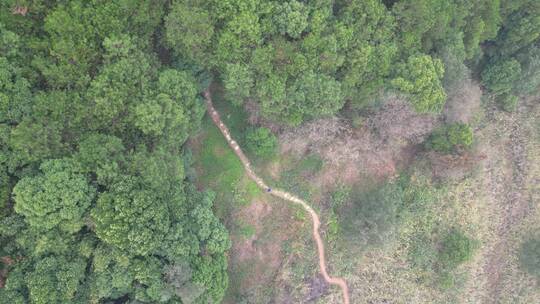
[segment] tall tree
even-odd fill
[[[67,159],[45,161],[40,167],[42,173],[34,177],[26,177],[21,179],[17,184],[13,190],[15,197],[15,211],[25,216],[25,220],[33,227],[43,230],[47,230],[57,227],[64,231],[71,233],[79,231],[85,223],[84,217],[95,195],[96,189],[89,182],[85,175],[81,174],[79,166],[74,161]]]

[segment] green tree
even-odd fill
[[[273,133],[269,129],[262,127],[258,128],[252,128],[247,130],[245,137],[246,146],[248,150],[258,156],[264,157],[269,156],[276,152],[277,144],[277,139]]]
[[[190,194],[192,208],[189,213],[190,221],[189,227],[195,232],[204,251],[209,254],[218,257],[223,253],[230,248],[231,244],[226,229],[213,213],[212,208],[215,197],[215,192],[194,193],[192,189]]]
[[[521,75],[521,67],[518,61],[514,59],[507,60],[501,60],[490,63],[483,71],[481,76],[482,78],[482,83],[493,95],[497,96],[510,93]]]
[[[235,63],[237,64],[227,64],[225,70],[223,77],[224,86],[225,88],[226,98],[234,104],[237,105],[241,105],[245,99],[251,96],[251,90],[254,85],[254,78],[253,71],[247,65],[241,64]]]
[[[173,102],[173,106],[179,109],[183,112],[183,120],[180,120],[180,117],[174,118],[170,118],[166,125],[165,133],[167,140],[174,142],[178,145],[183,144],[189,135],[198,129],[201,120],[205,112],[205,107],[199,95],[197,84],[194,78],[186,72],[176,70],[168,69],[159,73],[157,88],[158,94],[166,94]]]
[[[537,1],[531,0],[525,0],[523,1],[516,1],[513,3],[505,3],[506,16],[503,20],[503,26],[496,39],[497,49],[497,53],[498,53],[504,56],[510,56],[514,55],[519,51],[527,48],[534,44],[540,38],[540,5]],[[513,8],[507,6],[509,6],[516,6]]]
[[[132,261],[131,256],[115,247],[101,244],[95,250],[92,257],[92,271],[90,278],[92,283],[91,288],[91,298],[95,301],[99,301],[99,299],[114,298],[118,298],[124,295],[132,292],[132,285],[134,278],[133,272],[130,268]]]
[[[259,92],[262,106],[262,113],[291,125],[296,126],[306,119],[332,115],[341,109],[344,104],[344,100],[340,83],[331,77],[326,75],[308,72],[298,78],[288,87],[285,79],[281,77],[269,77],[265,82],[260,84]]]
[[[58,159],[44,162],[40,167],[42,173],[34,177],[26,177],[21,179],[17,184],[13,190],[16,202],[15,207],[15,211],[25,216],[25,220],[32,226],[43,230],[47,230],[57,227],[64,231],[71,233],[79,231],[84,224],[84,217],[86,212],[95,196],[96,190],[89,182],[85,175],[81,174],[78,164],[68,159]]]
[[[459,148],[468,148],[472,145],[473,141],[473,132],[470,126],[466,124],[458,123],[446,125],[437,129],[432,133],[428,139],[426,144],[427,148],[440,152],[446,153],[455,152]]]
[[[423,113],[427,112],[438,113],[442,111],[446,99],[446,95],[441,84],[441,80],[444,74],[444,67],[442,63],[439,59],[434,59],[428,55],[416,55],[408,58],[407,63],[400,64],[397,69],[397,77],[391,80],[392,85],[399,90],[410,95],[410,100],[416,111]]]
[[[309,13],[308,8],[304,3],[296,1],[297,0],[291,0],[291,1],[283,3],[276,8],[275,21],[278,28],[282,35],[288,34],[292,38],[299,38],[303,31],[307,28],[308,24],[308,17]]]
[[[20,122],[24,116],[30,114],[33,97],[30,90],[30,82],[21,76],[21,71],[10,63],[6,57],[0,57],[0,122],[14,124]]]
[[[337,66],[344,93],[347,99],[351,100],[355,106],[362,107],[372,100],[374,96],[384,85],[395,62],[398,49],[395,30],[397,21],[380,1],[371,0],[369,1],[352,1],[344,3],[337,16],[339,21],[335,26],[335,32],[337,45],[343,59],[342,64]],[[316,40],[321,44],[331,46],[325,40]]]
[[[515,86],[517,93],[522,94],[533,94],[540,86],[540,47],[534,47],[523,53],[518,55],[519,60],[521,64],[522,70],[521,76],[519,80]]]
[[[67,303],[81,301],[85,299],[77,298],[75,294],[82,292],[81,287],[81,283],[85,277],[86,261],[80,258],[70,258],[62,256],[49,256],[39,260],[35,263],[34,268],[26,277],[26,282],[29,294],[29,299],[31,303],[38,303],[42,304],[55,303]]]
[[[127,36],[107,38],[104,43],[107,49],[105,56],[106,60],[104,66],[99,73],[92,81],[86,95],[91,104],[93,129],[107,129],[121,134],[125,134],[130,122],[129,109],[142,100],[146,94],[150,93],[151,89],[151,81],[156,73],[156,66],[155,59],[147,55],[136,49],[136,46],[131,38]]]
[[[99,194],[96,204],[91,213],[95,226],[96,235],[105,242],[134,254],[145,255],[152,253],[159,247],[170,226],[170,219],[166,204],[157,194],[143,186],[136,177],[123,176],[109,186],[109,190]]]
[[[198,63],[207,63],[206,66],[208,66],[208,57],[211,53],[210,49],[214,33],[214,27],[213,20],[208,11],[204,7],[200,7],[192,1],[175,1],[172,6],[170,12],[165,18],[165,29],[166,27],[165,37],[167,44],[182,56]]]
[[[293,108],[298,108],[303,118],[315,118],[323,116],[329,116],[334,114],[342,108],[344,104],[344,100],[341,88],[341,84],[332,77],[322,74],[307,72],[293,83],[288,89],[288,97],[294,104]]]
[[[113,182],[119,174],[120,166],[125,162],[125,149],[123,145],[122,140],[114,136],[97,133],[89,133],[79,143],[78,153],[75,154],[74,157],[80,165],[83,172],[96,174],[96,179],[99,184],[103,185],[107,185]]]

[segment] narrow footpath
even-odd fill
[[[330,276],[327,271],[326,262],[324,251],[324,245],[319,232],[320,222],[318,215],[305,201],[283,190],[271,188],[259,177],[254,173],[249,160],[245,155],[239,145],[231,136],[227,127],[222,121],[218,113],[214,108],[209,90],[207,89],[204,93],[208,113],[209,113],[214,123],[218,128],[226,139],[229,145],[234,151],[243,164],[245,170],[250,178],[262,189],[269,194],[287,201],[300,205],[310,214],[313,225],[313,238],[316,243],[319,259],[319,265],[321,273],[325,281],[330,284],[339,286],[341,288],[343,296],[343,304],[350,304],[348,287],[346,282],[343,278]]]

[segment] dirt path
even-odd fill
[[[336,285],[340,287],[342,291],[344,304],[350,304],[348,287],[346,282],[343,278],[335,277],[331,277],[326,270],[326,261],[324,251],[324,245],[319,232],[320,222],[318,215],[306,202],[295,196],[287,192],[277,189],[272,189],[259,177],[254,173],[249,160],[245,155],[236,141],[232,138],[226,125],[222,122],[218,113],[213,106],[209,90],[207,89],[204,93],[207,109],[213,121],[226,139],[229,145],[234,151],[241,161],[248,176],[262,189],[269,194],[282,199],[302,206],[311,216],[313,224],[313,237],[316,243],[319,257],[319,266],[323,277],[326,282],[332,285]]]

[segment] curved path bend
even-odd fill
[[[226,125],[222,121],[218,113],[214,108],[209,90],[207,89],[204,93],[207,109],[214,123],[218,128],[226,139],[229,145],[241,161],[248,176],[262,189],[269,194],[287,201],[300,205],[310,214],[313,225],[313,238],[316,243],[319,259],[319,265],[321,273],[325,281],[330,284],[339,286],[341,288],[343,296],[343,304],[350,304],[348,287],[346,282],[343,278],[330,276],[327,271],[326,262],[324,251],[324,245],[319,232],[320,220],[316,212],[303,200],[285,191],[278,189],[272,189],[259,177],[254,172],[249,161],[236,141],[231,137],[230,132]]]

